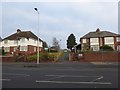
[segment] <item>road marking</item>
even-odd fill
[[[2,73],[4,77],[5,74],[6,77],[9,76],[12,78],[17,78],[22,77],[26,77],[31,76],[26,74],[22,74],[10,73]]]
[[[91,82],[95,82],[95,81],[103,79],[103,76],[99,77],[98,78],[91,81]]]
[[[68,68],[69,69],[64,68],[66,69],[55,69],[55,70],[68,71],[68,70],[73,71],[96,71],[93,69],[76,69],[70,68],[72,69]]]
[[[22,74],[10,73],[1,73],[4,75],[13,75],[24,76],[24,77],[31,76],[26,74]]]
[[[52,76],[65,77],[98,77],[99,78],[101,76],[86,76],[74,75],[44,75],[47,76]]]
[[[36,83],[56,83],[69,84],[67,83],[74,84],[113,84],[110,82],[73,82],[61,81],[40,81],[36,80]]]
[[[56,76],[58,77],[48,78],[50,79],[46,79],[43,81],[51,80],[55,79],[62,78],[62,76]]]
[[[12,79],[0,79],[0,81],[10,81]]]

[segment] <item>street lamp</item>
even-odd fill
[[[34,8],[35,12],[36,10],[38,14],[38,36],[37,49],[37,64],[39,64],[39,12],[37,8]]]
[[[60,47],[59,47],[61,50],[61,40],[62,42],[61,38],[59,41],[60,41]]]

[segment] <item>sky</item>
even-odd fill
[[[105,1],[99,0],[91,0],[93,1],[84,0],[84,2],[76,0],[56,0],[58,1],[52,0],[36,1],[30,0],[25,2],[22,0],[18,1],[20,0],[14,1],[16,0],[6,0],[1,2],[0,5],[0,28],[0,34],[2,38],[4,38],[16,32],[17,29],[21,29],[23,31],[31,31],[35,34],[38,35],[38,29],[39,31],[39,36],[42,40],[47,42],[48,46],[52,46],[52,41],[55,36],[59,41],[61,48],[66,48],[67,39],[70,34],[73,33],[76,39],[76,41],[79,45],[80,36],[81,37],[88,33],[89,32],[96,31],[97,28],[100,28],[102,32],[103,31],[109,31],[114,33],[118,33],[118,1],[116,0],[103,0]],[[35,7],[38,8],[40,14],[39,15],[39,22],[38,19],[38,14],[34,9]],[[38,21],[39,23],[39,29],[38,26]]]

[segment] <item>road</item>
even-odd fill
[[[1,78],[0,80],[2,80],[2,86],[4,88],[118,88],[118,70],[117,66],[113,67],[109,66],[95,65],[90,63],[72,62],[61,62],[57,63],[41,63],[38,65],[30,63],[15,63],[7,64],[7,63],[2,65],[2,79]]]

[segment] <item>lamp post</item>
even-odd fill
[[[39,64],[39,12],[37,8],[34,8],[35,12],[36,10],[38,14],[38,35],[37,48],[37,64]]]
[[[59,49],[61,49],[61,42],[62,40],[60,38],[59,42],[60,40],[60,44],[59,47],[60,45]]]

